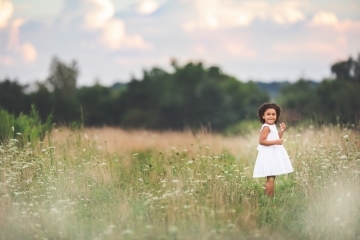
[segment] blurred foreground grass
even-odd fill
[[[4,142],[0,147],[0,239],[360,239],[360,154],[359,129],[354,126],[347,128],[332,126],[322,126],[315,128],[311,126],[294,129],[289,128],[285,135],[285,146],[291,158],[295,172],[289,175],[277,177],[275,197],[271,199],[264,196],[263,187],[265,179],[253,179],[252,174],[258,140],[258,130],[236,137],[225,137],[204,132],[196,134],[189,132],[165,132],[161,133],[142,131],[127,132],[115,128],[87,129],[82,131],[54,130],[46,141],[20,149],[16,140]]]

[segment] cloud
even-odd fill
[[[137,12],[141,14],[147,15],[152,13],[158,9],[159,7],[159,3],[153,0],[144,0],[139,3],[137,7]]]
[[[14,60],[13,59],[11,56],[1,56],[0,54],[0,65],[3,65],[8,66],[8,67],[13,65],[14,64]]]
[[[85,24],[86,28],[91,29],[97,29],[103,27],[106,22],[110,20],[113,16],[115,12],[115,8],[110,0],[86,0],[87,11],[85,15]]]
[[[114,50],[122,48],[127,48],[131,49],[135,48],[150,49],[151,45],[147,43],[146,44],[140,35],[136,35],[128,36],[126,33],[125,28],[125,24],[122,20],[118,19],[112,19],[105,24],[103,28],[103,34],[101,38],[102,42],[111,49]]]
[[[25,62],[30,63],[35,61],[37,57],[37,52],[35,48],[32,44],[28,42],[24,42],[21,46],[21,52],[25,61]]]
[[[296,1],[289,1],[287,2],[281,3],[274,6],[271,10],[270,14],[269,14],[273,21],[279,24],[292,24],[306,19],[305,15],[298,9],[300,3]]]
[[[7,48],[10,52],[20,53],[24,62],[29,63],[33,62],[36,60],[37,56],[37,51],[35,47],[29,42],[28,41],[24,42],[21,41],[19,35],[19,30],[21,26],[25,23],[25,20],[19,18],[12,21],[11,26],[9,38]]]
[[[11,18],[14,11],[14,7],[12,2],[7,0],[0,0],[0,29],[1,29],[7,26],[7,24],[10,19]]]
[[[15,5],[15,12],[0,32],[0,76],[11,75],[27,80],[45,78],[50,58],[55,55],[66,61],[77,60],[81,66],[80,85],[92,84],[94,77],[100,77],[102,84],[110,84],[114,81],[127,81],[132,74],[140,76],[143,68],[159,67],[171,70],[169,62],[172,57],[183,63],[193,60],[220,66],[225,72],[243,80],[251,78],[267,80],[280,79],[295,79],[304,71],[308,77],[319,80],[330,73],[329,66],[332,62],[358,53],[360,46],[360,20],[349,13],[356,11],[348,5],[331,0],[326,5],[309,1],[278,0],[274,1],[256,0],[152,0],[156,5],[146,7],[145,0],[127,0],[130,7],[118,11],[114,10],[115,0],[63,0],[64,4],[61,12],[53,13],[49,18],[31,17],[36,14],[22,16]]]
[[[92,30],[101,29],[102,34],[100,38],[100,42],[108,49],[112,50],[125,49],[151,49],[151,44],[147,43],[143,40],[142,36],[138,34],[132,35],[128,35],[126,31],[124,21],[118,18],[114,17],[115,11],[114,6],[110,0],[86,0],[87,10],[85,16],[85,26],[87,30]]]
[[[24,23],[25,22],[24,19],[21,19],[19,18],[12,21],[10,33],[9,38],[8,47],[6,48],[10,49],[14,49],[18,46],[20,41],[19,38],[19,29]]]
[[[339,23],[339,21],[336,15],[333,13],[331,12],[321,11],[317,13],[316,13],[311,21],[313,25],[317,26],[328,25],[335,25]]]
[[[303,12],[299,10],[300,2],[294,1],[288,1],[276,4],[270,4],[265,1],[253,1],[237,2],[230,0],[187,0],[190,2],[192,1],[197,11],[196,17],[191,21],[183,24],[183,28],[187,31],[193,31],[197,29],[208,29],[213,30],[221,28],[244,27],[249,26],[255,19],[266,20],[270,20],[278,24],[284,25],[287,24],[292,24],[304,20],[306,18]]]
[[[325,11],[320,11],[314,15],[310,22],[310,25],[314,27],[326,28],[329,27],[334,29],[340,32],[353,32],[360,31],[360,21],[354,21],[349,19],[339,20],[337,16],[334,13]]]

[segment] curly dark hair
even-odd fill
[[[264,124],[265,122],[266,121],[262,118],[264,114],[267,109],[274,109],[276,112],[276,119],[275,123],[276,125],[279,121],[279,119],[281,112],[281,107],[274,103],[263,103],[258,109],[258,114],[257,112],[260,122]]]

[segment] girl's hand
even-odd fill
[[[275,140],[275,145],[282,145],[283,144],[283,140],[281,139],[277,140]]]
[[[283,132],[286,130],[286,125],[287,124],[283,123],[278,124],[280,125],[280,131]]]

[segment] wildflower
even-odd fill
[[[177,233],[178,232],[178,228],[175,226],[170,226],[168,229],[169,232],[173,234]]]
[[[59,210],[58,210],[55,208],[51,208],[50,212],[53,213],[57,214],[60,213]]]
[[[11,128],[14,133],[14,126],[11,127]]]
[[[130,229],[124,229],[126,230],[122,231],[122,235],[129,235],[133,234],[133,231]]]
[[[107,230],[104,231],[105,236],[106,235],[108,235],[112,234],[113,230],[111,229],[115,228],[115,225],[109,225],[107,229]]]

